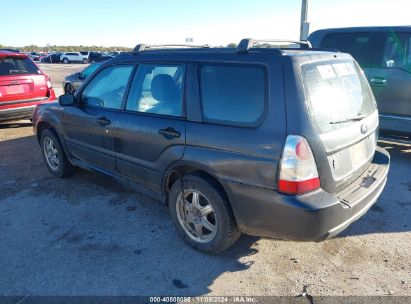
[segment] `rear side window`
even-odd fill
[[[399,33],[391,32],[388,36],[386,41],[382,66],[389,68],[403,68],[411,72],[411,33]]]
[[[230,124],[255,125],[262,116],[264,111],[265,106],[266,94],[265,73],[262,67],[239,65],[212,65],[206,64],[201,67],[200,73],[201,93],[203,112],[204,117],[206,121]]]
[[[326,35],[321,44],[321,47],[327,48],[331,48],[339,50],[339,51],[351,54],[356,61],[362,66],[369,66],[371,58],[368,57],[367,52],[370,41],[370,33],[365,32],[363,33],[335,33]]]
[[[8,57],[10,58],[0,58],[0,76],[11,75],[34,74],[39,74],[41,73],[36,65],[28,58],[12,58]]]
[[[134,77],[127,100],[126,110],[138,112],[175,116],[183,116],[183,89],[184,69],[184,65],[140,64]]]
[[[307,64],[302,66],[302,73],[306,95],[308,98],[308,105],[309,111],[318,131],[322,133],[343,127],[348,124],[353,123],[353,119],[359,119],[372,113],[376,108],[374,98],[367,82],[361,70],[355,62],[351,60],[335,61]]]

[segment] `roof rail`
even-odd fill
[[[252,48],[254,44],[259,43],[267,42],[270,43],[278,43],[276,42],[285,43],[290,43],[299,44],[304,48],[312,48],[311,43],[308,41],[297,41],[291,40],[271,39],[260,39],[244,38],[246,39],[242,39],[238,45],[237,49],[237,53],[248,53],[248,51]]]
[[[137,54],[145,50],[150,49],[158,49],[177,48],[209,48],[209,45],[198,45],[178,44],[165,44],[155,45],[137,44],[133,51],[133,54]]]

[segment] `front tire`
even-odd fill
[[[41,134],[41,138],[40,142],[42,151],[42,154],[47,166],[48,170],[54,175],[61,178],[71,175],[74,171],[74,167],[69,161],[55,133],[48,129],[45,129]]]
[[[63,63],[68,64],[69,62],[70,61],[66,58],[64,58],[63,61]]]
[[[198,175],[188,175],[183,177],[184,183],[184,191],[182,191],[181,180],[175,182],[170,191],[168,204],[171,217],[178,233],[186,242],[194,248],[205,253],[216,254],[226,249],[235,243],[241,234],[226,196],[220,188],[211,180],[205,177]],[[184,192],[184,201],[182,192]]]
[[[83,64],[87,64],[88,63],[88,59],[84,58],[83,60]]]

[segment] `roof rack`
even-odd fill
[[[238,45],[237,49],[237,53],[248,53],[248,51],[252,48],[254,44],[258,43],[262,43],[266,42],[271,43],[279,43],[277,42],[283,43],[287,43],[300,44],[302,48],[312,48],[311,43],[308,41],[299,41],[291,40],[271,39],[260,39],[244,38],[246,39],[242,39]]]
[[[150,49],[159,49],[178,48],[209,48],[209,45],[197,45],[177,44],[167,44],[153,45],[139,44],[137,45],[136,45],[133,51],[133,54],[137,54],[145,50]]]

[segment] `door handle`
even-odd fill
[[[110,120],[105,117],[101,117],[97,119],[96,118],[97,123],[101,126],[106,126],[110,124],[111,122]]]
[[[375,87],[385,87],[387,84],[387,80],[383,78],[372,78],[370,81],[371,85]]]
[[[175,128],[170,127],[166,127],[168,128],[161,129],[157,132],[160,134],[164,136],[165,138],[170,139],[175,138],[179,138],[181,135],[182,134],[174,129]]]

